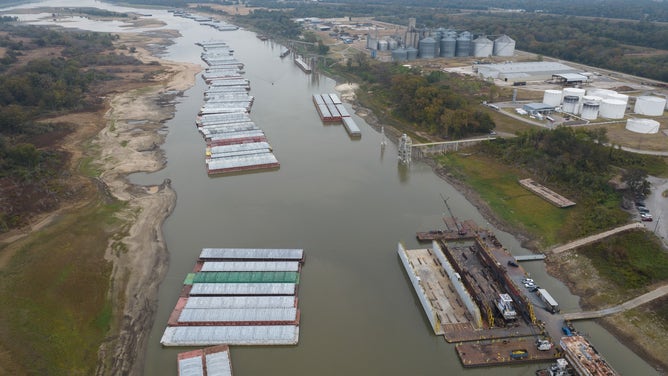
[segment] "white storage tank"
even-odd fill
[[[493,53],[494,56],[503,56],[508,57],[514,55],[515,46],[516,42],[508,36],[504,34],[494,40]]]
[[[478,57],[490,57],[493,53],[493,47],[494,43],[486,37],[482,36],[473,40],[473,56]]]
[[[614,92],[614,93],[609,94],[607,97],[607,99],[613,99],[622,101],[626,104],[628,104],[628,102],[629,96],[627,95]]]
[[[604,118],[613,119],[623,119],[626,107],[626,103],[622,101],[613,99],[602,99],[599,110],[599,115]]]
[[[562,108],[563,112],[574,114],[577,114],[579,109],[579,102],[580,98],[578,96],[574,95],[568,95],[564,97],[563,102]]]
[[[556,107],[560,105],[562,100],[562,91],[560,90],[545,90],[543,99],[543,103]]]
[[[660,123],[656,121],[651,119],[632,118],[627,120],[626,129],[633,132],[637,133],[646,134],[653,134],[658,133],[660,127]]]
[[[618,93],[617,92],[612,90],[596,88],[592,88],[587,90],[587,95],[592,96],[596,96],[600,97],[604,99],[608,98],[610,95],[614,95]]]
[[[576,88],[564,88],[562,92],[563,97],[570,96],[578,96],[578,98],[580,98],[584,97],[586,91],[584,89]]]
[[[582,105],[581,117],[584,119],[589,120],[595,120],[598,116],[600,105],[599,103],[592,101],[584,101]]]
[[[600,104],[601,102],[604,98],[598,96],[590,95],[586,95],[582,97],[583,104],[585,101],[594,102]]]
[[[658,97],[650,96],[638,96],[634,108],[634,113],[650,116],[662,116],[666,107],[666,99]]]

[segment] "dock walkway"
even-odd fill
[[[592,243],[599,240],[618,233],[634,229],[644,229],[645,227],[642,223],[634,222],[617,228],[583,238],[574,241],[554,248],[550,251],[553,253],[556,254],[575,248]]]
[[[567,313],[563,315],[564,320],[568,321],[589,319],[602,317],[628,310],[662,297],[668,294],[668,283],[642,295],[616,306],[600,310],[574,313]]]

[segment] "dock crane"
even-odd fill
[[[444,197],[443,194],[439,194],[442,199],[454,223],[457,228],[457,231],[459,235],[464,235],[466,234],[466,230],[459,224],[450,207],[447,201],[450,199]]]

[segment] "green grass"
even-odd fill
[[[123,226],[114,215],[123,207],[118,204],[106,205],[98,202],[83,209],[75,216],[64,214],[55,223],[34,235],[21,241],[17,252],[0,274],[0,336],[1,347],[10,352],[13,360],[25,366],[28,373],[38,375],[90,375],[95,373],[97,362],[97,350],[113,324],[111,303],[107,296],[110,280],[111,264],[103,258],[112,233]]]
[[[657,238],[645,231],[631,231],[582,248],[579,252],[590,259],[600,275],[611,281],[618,287],[624,289],[635,289],[668,279],[668,254],[662,250]]]
[[[528,177],[507,166],[477,155],[464,156],[460,154],[451,153],[443,156],[438,159],[441,164],[446,165],[446,169],[475,190],[490,207],[500,219],[516,228],[523,229],[545,246],[563,242],[564,233],[560,230],[578,209],[573,208],[565,209],[555,207],[522,187],[518,182],[519,179]]]

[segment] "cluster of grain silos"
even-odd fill
[[[484,35],[475,38],[471,32],[467,31],[458,32],[450,29],[439,28],[432,31],[411,29],[402,41],[398,37],[379,39],[367,34],[367,48],[373,50],[391,50],[392,61],[405,61],[417,58],[429,58],[444,57],[448,58],[473,56],[482,58],[492,56],[513,56],[515,49],[515,41],[506,35],[502,35],[492,41]]]

